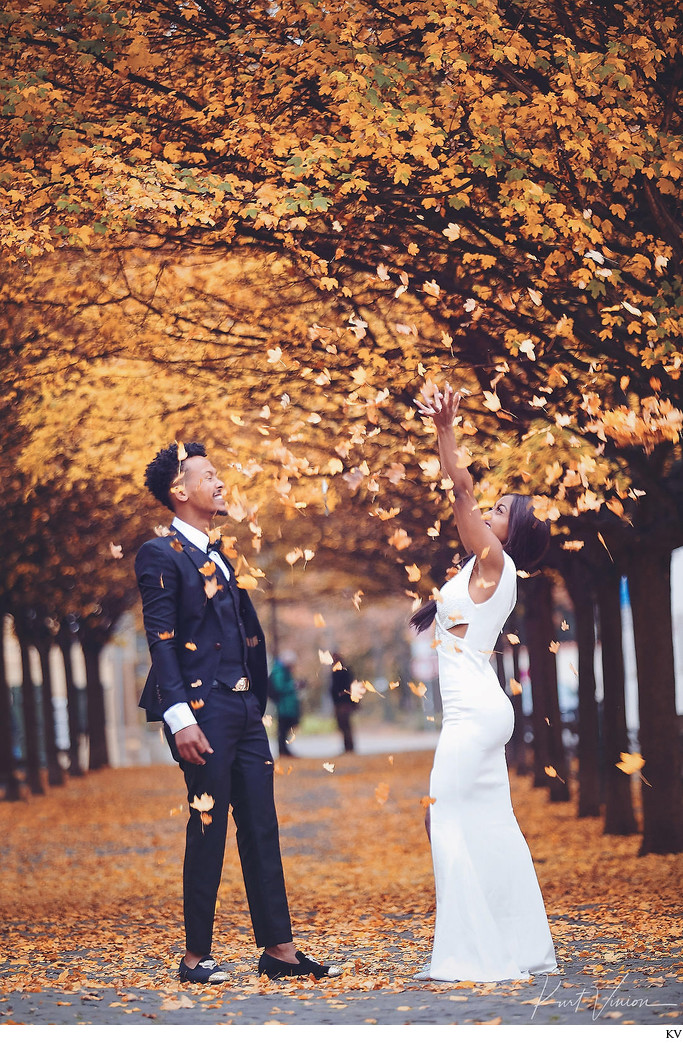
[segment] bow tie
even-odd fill
[[[219,536],[215,541],[209,542],[207,549],[207,554],[213,551],[220,553],[222,549],[222,537]]]

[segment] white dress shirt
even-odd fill
[[[189,703],[185,702],[178,702],[163,713],[164,720],[173,734],[182,729],[197,723]],[[200,530],[176,517],[173,518],[172,527],[206,555],[208,549],[209,537],[207,533]],[[216,563],[229,581],[231,577],[228,565],[217,551],[213,550],[208,553],[208,557]]]

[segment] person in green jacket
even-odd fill
[[[293,675],[293,668],[296,662],[296,654],[290,650],[285,650],[274,660],[269,677],[269,696],[277,707],[278,719],[278,747],[280,756],[294,756],[287,743],[291,731],[300,721],[300,710],[298,692],[298,685]]]

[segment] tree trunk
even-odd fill
[[[96,770],[109,765],[106,734],[106,725],[104,699],[104,692],[100,675],[100,656],[102,644],[98,637],[88,628],[83,628],[79,633],[85,661],[89,747],[89,770]]]
[[[639,553],[632,558],[627,571],[633,616],[639,699],[639,727],[640,752],[645,761],[644,774],[649,785],[642,785],[643,819],[643,838],[640,855],[683,852],[683,787],[681,782],[679,722],[676,711],[670,580],[671,547],[653,542],[641,545]]]
[[[603,681],[603,735],[605,814],[604,833],[611,835],[632,835],[638,831],[632,800],[631,778],[617,767],[622,752],[629,752],[625,707],[625,693],[619,570],[615,569],[600,576],[597,591],[599,614]]]
[[[29,644],[20,627],[17,627],[15,618],[15,630],[19,644],[20,650],[22,670],[22,706],[24,726],[26,781],[32,794],[43,795],[45,791],[41,775],[39,727],[36,694],[31,674]]]
[[[5,785],[5,800],[10,801],[18,801],[21,796],[20,780],[17,776],[12,737],[13,733],[12,722],[12,704],[11,695],[7,681],[4,651],[4,614],[0,612],[0,784]]]
[[[78,692],[75,685],[73,675],[73,668],[71,656],[73,637],[71,630],[66,619],[61,625],[57,638],[57,642],[60,648],[64,663],[65,683],[67,699],[67,708],[69,731],[69,774],[74,777],[83,775],[79,757],[81,729]]]
[[[550,581],[544,574],[524,581],[522,587],[525,607],[526,641],[529,657],[529,667],[533,704],[534,754],[534,786],[548,785],[552,802],[569,801],[570,795],[566,756],[562,739],[562,725],[559,708],[559,699],[555,656],[550,650],[550,645],[555,638],[553,623],[553,607]]]
[[[595,650],[595,633],[594,602],[587,568],[576,555],[562,571],[574,606],[578,656],[578,782],[579,788],[578,817],[599,817],[601,813],[600,745],[594,662]]]
[[[514,728],[519,738],[519,757],[516,764],[516,772],[518,776],[524,776],[528,774],[529,770],[527,755],[526,728],[526,721],[521,693],[513,698],[513,707],[515,718]],[[520,664],[519,645],[512,645],[513,676],[521,686],[520,673]]]
[[[56,737],[52,682],[50,663],[50,653],[51,641],[47,637],[38,641],[36,645],[40,659],[42,676],[42,704],[44,727],[44,742],[48,774],[48,782],[50,786],[60,786],[64,784],[64,775],[59,761]]]

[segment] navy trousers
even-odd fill
[[[293,940],[280,851],[278,825],[274,801],[272,758],[257,698],[252,691],[235,692],[217,682],[211,689],[204,706],[193,712],[214,753],[205,755],[206,765],[196,765],[180,761],[171,732],[166,731],[172,753],[184,772],[189,803],[206,793],[214,799],[210,823],[202,823],[200,811],[189,808],[183,875],[183,902],[187,950],[204,956],[211,952],[216,901],[224,859],[229,809],[232,804],[238,849],[256,944],[265,948]]]

